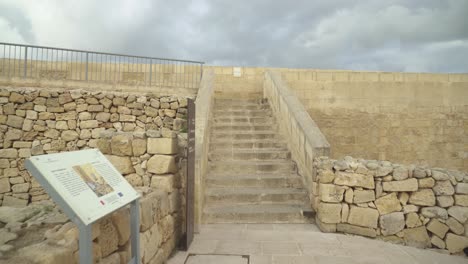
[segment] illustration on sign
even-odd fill
[[[114,191],[112,187],[110,186],[90,163],[89,163],[81,165],[73,166],[73,168],[85,182],[92,191],[99,197],[112,192]]]

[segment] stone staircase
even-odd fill
[[[280,136],[277,130],[277,125],[267,102],[261,99],[249,100],[215,99],[210,140],[209,165],[209,171],[205,179],[205,196],[204,223],[305,223],[313,221],[307,191],[303,188],[301,178],[296,172],[296,167],[290,156],[285,139]]]

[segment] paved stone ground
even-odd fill
[[[309,224],[212,224],[202,226],[199,234],[196,235],[188,252],[178,252],[169,260],[167,264],[194,264],[198,263],[209,264],[342,264],[355,264],[359,263],[386,264],[468,264],[468,258],[460,256],[452,256],[429,250],[423,250],[365,238],[351,235],[321,233],[315,225]],[[244,258],[234,255],[250,255],[250,263]],[[187,257],[189,253],[199,255]]]

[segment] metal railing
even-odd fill
[[[0,77],[36,78],[62,80],[91,81],[169,87],[198,88],[203,72],[203,62],[195,61],[147,57],[90,51],[8,43],[0,42]]]

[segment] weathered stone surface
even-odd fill
[[[165,192],[170,193],[173,191],[174,187],[174,177],[176,177],[172,174],[167,174],[169,175],[155,176],[151,177],[151,182],[150,186],[154,188]]]
[[[425,248],[430,246],[431,245],[430,240],[430,238],[425,227],[421,226],[422,227],[404,229],[403,231],[404,235],[404,240],[406,244],[406,245],[421,248]]]
[[[317,227],[319,228],[321,232],[328,233],[336,233],[337,229],[337,224],[335,223],[332,224],[328,223],[321,222],[318,218],[318,215],[316,215],[315,220]]]
[[[24,120],[24,118],[19,116],[13,115],[8,115],[6,123],[8,126],[20,129],[22,129]]]
[[[346,223],[349,215],[349,205],[346,203],[342,203],[341,220],[341,222]]]
[[[338,203],[342,201],[343,199],[344,189],[342,186],[338,186],[333,184],[321,184],[323,183],[319,184],[319,194],[321,201],[334,203]]]
[[[459,194],[468,194],[468,183],[458,183],[456,186],[456,193]]]
[[[102,257],[106,257],[118,249],[119,239],[117,230],[112,221],[110,218],[105,218],[107,219],[102,220],[99,225],[100,227],[100,234],[98,238],[98,242],[101,249],[101,251]]]
[[[417,213],[413,212],[406,214],[406,224],[407,228],[412,228],[417,227],[422,225],[422,223]]]
[[[378,167],[376,171],[375,172],[375,177],[383,177],[388,175],[393,171],[393,167],[391,166],[381,166],[383,167]],[[368,164],[369,166],[369,163]]]
[[[340,172],[336,172],[336,176],[334,182],[335,184],[356,187],[361,187],[370,189],[374,189],[375,188],[374,179],[371,175],[358,174],[354,173],[343,172],[339,171]]]
[[[410,195],[409,203],[412,204],[423,206],[434,206],[436,203],[434,192],[430,189],[424,189],[414,192]]]
[[[146,153],[147,147],[147,141],[144,139],[133,139],[132,142],[133,155],[136,156],[140,156]]]
[[[426,217],[429,218],[435,218],[448,219],[448,214],[446,209],[439,207],[433,206],[435,207],[423,207],[421,210],[421,214]]]
[[[0,149],[0,158],[4,159],[11,158],[9,159],[14,159],[18,157],[18,152],[17,150],[13,148],[8,148],[10,149]]]
[[[383,189],[384,191],[393,192],[410,192],[417,191],[418,189],[418,183],[417,179],[413,178],[412,178],[400,181],[383,182]]]
[[[351,206],[349,215],[348,219],[348,223],[355,225],[364,227],[377,228],[378,225],[377,225],[379,214],[377,210],[370,208],[364,208],[355,206]]]
[[[354,203],[358,204],[359,203],[363,203],[373,201],[375,201],[375,194],[373,190],[355,190],[354,193]]]
[[[438,181],[442,181],[449,180],[449,178],[448,174],[443,171],[437,170],[432,168],[431,173],[432,178],[433,178]]]
[[[79,134],[75,131],[71,130],[67,130],[62,132],[61,137],[63,140],[68,142],[69,141],[77,140],[79,138]]]
[[[440,238],[436,236],[432,236],[431,239],[431,244],[435,246],[437,248],[441,249],[445,249],[446,246],[444,241]]]
[[[52,245],[46,242],[45,242],[35,244],[19,249],[18,255],[22,257],[24,262],[24,258],[26,263],[45,264],[53,264],[74,263],[73,250],[69,248],[61,246]]]
[[[148,153],[153,154],[176,154],[178,150],[177,139],[178,138],[149,138],[148,141]]]
[[[393,179],[397,181],[399,181],[407,179],[409,176],[408,168],[403,166],[401,166],[393,169]]]
[[[105,155],[108,160],[115,166],[120,173],[124,175],[127,174],[134,173],[135,171],[130,158],[128,157],[123,157],[112,155]]]
[[[4,196],[2,206],[19,207],[24,207],[28,204],[28,200],[16,198],[17,197],[8,196]]]
[[[446,208],[454,205],[454,200],[453,196],[438,196],[436,197],[437,201],[437,205],[441,207]]]
[[[457,220],[452,217],[449,217],[445,223],[449,228],[452,232],[458,235],[463,235],[465,230],[464,231],[464,226],[457,221]]]
[[[455,199],[455,203],[456,205],[468,207],[468,195],[454,195]]]
[[[112,155],[123,156],[131,156],[133,155],[132,144],[132,140],[131,136],[127,135],[116,135],[112,137],[111,142]]]
[[[429,177],[427,178],[423,178],[418,180],[419,188],[433,188],[435,184],[435,180],[433,178],[429,178]]]
[[[3,245],[8,242],[17,238],[19,236],[15,233],[12,233],[7,231],[5,228],[1,228],[0,231],[0,246]]]
[[[154,173],[157,174],[162,174],[173,173],[177,171],[177,168],[175,162],[175,158],[174,156],[162,155],[155,155],[149,159],[147,163],[147,168],[148,172]]]
[[[352,204],[353,202],[354,196],[354,192],[352,188],[351,188],[347,190],[346,189],[345,196],[345,202],[349,204]]]
[[[317,215],[319,220],[324,223],[333,224],[340,223],[341,219],[341,211],[342,207],[341,204],[337,203],[320,203],[318,207],[318,210]]]
[[[468,219],[468,207],[457,206],[453,206],[448,209],[448,214],[454,218],[461,223],[465,223]]]
[[[431,232],[437,236],[442,239],[444,238],[449,229],[449,227],[443,223],[436,219],[431,219],[431,220],[426,226],[427,230]]]
[[[329,170],[320,170],[318,173],[318,178],[320,183],[332,183],[335,178],[335,175],[333,171]]]
[[[141,263],[147,263],[155,256],[158,249],[161,244],[162,240],[162,236],[159,230],[157,225],[153,225],[150,230],[148,230],[140,235],[140,240],[141,256],[142,260]]]
[[[459,236],[451,233],[448,233],[446,238],[445,240],[446,246],[449,252],[452,253],[457,253],[461,252],[464,248],[468,247],[468,237]]]
[[[387,214],[389,213],[401,211],[402,208],[400,202],[397,197],[396,193],[391,193],[391,194],[378,198],[375,202],[376,207],[380,214]]]
[[[98,126],[99,125],[97,120],[88,120],[84,121],[81,121],[80,124],[80,128],[82,129],[86,129],[97,128]]]
[[[118,246],[122,246],[126,244],[130,237],[130,214],[128,209],[120,209],[120,210],[111,215],[112,222],[115,227],[117,231],[118,237]]]
[[[380,221],[379,221],[382,234],[383,236],[391,235],[395,234],[401,231],[405,226],[405,221],[404,214],[401,212],[393,212],[395,213],[390,213],[385,215],[381,215],[380,217]]]
[[[370,228],[352,225],[348,224],[340,223],[341,224],[337,224],[337,231],[340,232],[344,233],[353,234],[370,237],[376,237],[376,231],[374,228]]]
[[[436,181],[435,186],[434,184],[433,190],[436,195],[452,195],[456,192],[455,191],[450,181],[448,180],[444,181]]]
[[[8,178],[0,178],[0,194],[9,192],[11,191],[11,187],[10,182]]]

